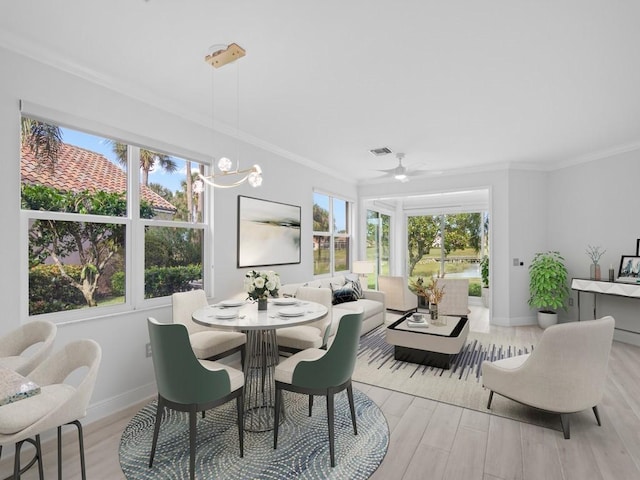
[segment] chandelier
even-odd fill
[[[217,188],[232,188],[240,185],[246,182],[253,187],[259,187],[262,183],[262,171],[259,165],[255,164],[249,168],[243,169],[239,169],[239,160],[236,160],[235,168],[232,160],[226,157],[221,157],[217,164],[219,172],[206,176],[199,173],[199,180],[195,181],[193,186],[196,193],[203,192],[205,183]],[[210,53],[205,57],[205,61],[216,69],[235,61],[242,57],[246,54],[245,50],[237,44],[233,43],[227,46],[214,46],[210,48]],[[238,114],[237,129],[239,132],[239,83],[238,81],[237,98],[237,104]]]

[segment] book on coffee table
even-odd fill
[[[413,328],[426,328],[430,327],[428,322],[423,320],[423,321],[418,322],[408,319],[407,322],[407,326]]]

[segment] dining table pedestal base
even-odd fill
[[[247,336],[246,355],[244,365],[245,385],[244,404],[245,408],[244,417],[245,430],[252,432],[264,432],[274,429],[275,387],[274,370],[279,361],[278,347],[275,329],[246,331]],[[283,412],[281,411],[281,419],[283,419]]]

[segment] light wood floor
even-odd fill
[[[614,341],[609,368],[609,376],[603,401],[599,408],[603,427],[598,427],[590,410],[572,416],[571,440],[564,440],[561,432],[518,422],[500,417],[363,384],[355,385],[379,405],[387,419],[391,435],[388,451],[382,464],[371,478],[375,480],[445,479],[484,480],[514,479],[623,480],[640,478],[640,348]],[[124,480],[118,461],[118,449],[121,432],[143,403],[85,427],[85,441],[88,479]],[[65,480],[80,479],[76,437],[74,432],[65,438],[63,476]],[[539,337],[541,331],[536,327],[520,327],[510,328],[490,327],[491,331],[505,335],[513,335],[515,340],[528,340]],[[53,442],[45,445],[45,479],[55,479],[57,466],[55,446]],[[10,474],[12,467],[5,459],[0,465],[0,479]],[[37,469],[33,468],[22,477],[28,480],[37,478]]]

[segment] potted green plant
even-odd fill
[[[551,325],[557,323],[557,310],[561,308],[566,310],[566,302],[569,296],[569,290],[567,282],[568,273],[562,256],[555,250],[536,254],[529,268],[530,284],[529,288],[530,296],[528,302],[529,306],[538,308],[538,322],[541,328],[546,328]]]
[[[485,255],[482,259],[480,263],[481,276],[482,290],[481,298],[482,298],[483,305],[485,308],[489,308],[490,302],[489,279],[489,257]]]

